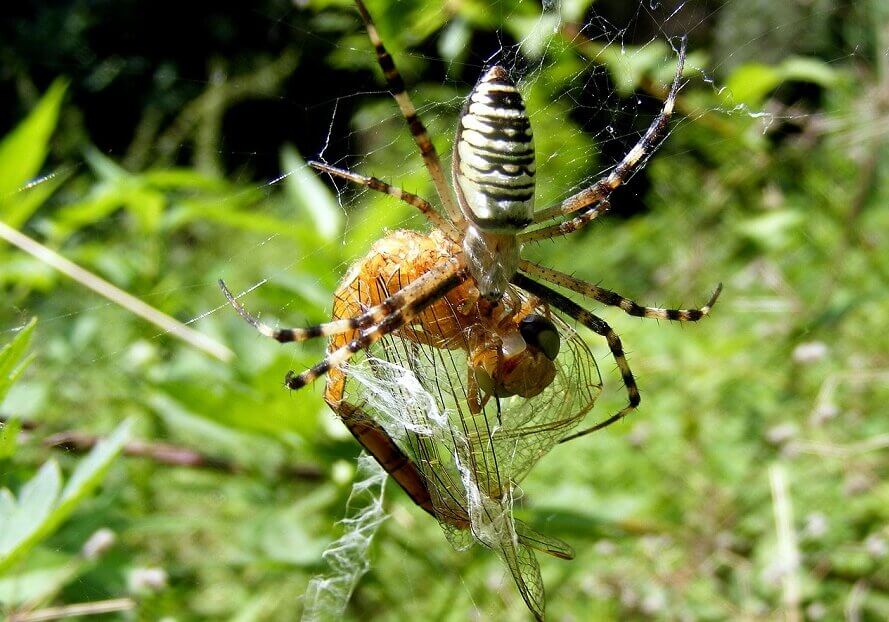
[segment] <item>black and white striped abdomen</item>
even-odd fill
[[[461,114],[456,137],[453,167],[454,185],[464,214],[482,230],[493,232],[513,232],[526,226],[532,221],[535,181],[535,162],[532,129],[521,96],[503,67],[495,66],[486,72],[472,91]]]

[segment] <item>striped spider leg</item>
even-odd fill
[[[348,181],[357,185],[366,187],[372,190],[393,196],[403,202],[417,208],[431,225],[443,231],[452,241],[459,242],[462,236],[460,230],[449,220],[437,212],[427,200],[419,196],[405,191],[398,187],[389,184],[375,177],[362,175],[315,161],[308,161],[309,166],[319,171]]]
[[[634,173],[644,165],[648,157],[655,151],[666,136],[680,86],[686,56],[687,38],[683,37],[680,44],[676,71],[672,85],[661,111],[635,146],[629,151],[608,176],[599,180],[587,188],[562,201],[560,204],[537,211],[534,215],[534,224],[540,224],[564,216],[580,213],[561,222],[521,233],[518,238],[521,243],[542,240],[569,234],[582,228],[611,208],[608,199],[613,191],[628,180]]]
[[[463,219],[461,212],[454,202],[437,152],[406,90],[404,82],[391,56],[385,48],[374,23],[362,0],[354,0],[376,54],[379,63],[390,91],[404,117],[413,138],[420,152],[435,187],[445,213],[453,223],[461,223]]]
[[[409,323],[428,306],[438,300],[455,287],[465,281],[467,276],[466,269],[452,262],[431,269],[402,289],[392,294],[379,304],[354,317],[334,321],[305,328],[273,328],[262,322],[243,307],[232,294],[221,279],[219,284],[226,298],[238,313],[261,334],[283,343],[304,341],[318,337],[331,336],[357,331],[357,336],[327,355],[317,364],[299,374],[288,372],[285,377],[285,385],[292,390],[300,389],[335,368],[342,366],[358,351],[365,350],[381,338]]]
[[[605,338],[623,379],[628,396],[628,404],[614,415],[595,425],[563,437],[560,442],[566,442],[599,430],[618,421],[637,408],[641,400],[638,387],[625,355],[620,337],[603,319],[588,311],[567,297],[545,285],[530,278],[525,272],[574,291],[610,306],[616,306],[629,315],[646,318],[675,320],[683,322],[697,321],[707,316],[721,293],[722,283],[718,285],[705,306],[698,309],[667,309],[642,306],[616,293],[585,282],[560,272],[523,261],[520,267],[522,271],[513,277],[513,283],[524,290],[534,294],[599,335]]]
[[[717,300],[722,290],[722,284],[719,283],[708,301],[703,307],[696,309],[669,309],[643,306],[610,290],[605,289],[561,272],[526,260],[521,260],[518,269],[527,274],[573,291],[609,306],[614,306],[619,308],[629,315],[651,319],[660,319],[684,322],[692,322],[699,321],[709,314],[710,310]]]

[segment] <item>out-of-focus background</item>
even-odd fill
[[[227,362],[187,343],[54,271],[47,263],[0,240],[0,345],[10,343],[0,362],[0,583],[0,610],[18,620],[55,619],[76,605],[107,619],[285,620],[297,618],[309,577],[325,570],[321,551],[339,535],[359,448],[320,400],[321,385],[294,394],[282,389],[283,374],[318,360],[323,343],[283,347],[262,339],[226,306],[215,282],[223,278],[270,322],[298,326],[327,319],[333,290],[348,265],[389,228],[425,226],[409,207],[316,177],[303,160],[321,157],[432,197],[431,185],[382,79],[355,10],[348,1],[190,3],[69,0],[6,6],[0,36],[0,222],[26,235],[233,351]],[[689,61],[670,137],[647,167],[613,197],[614,212],[576,236],[528,248],[528,255],[647,304],[699,306],[719,280],[726,289],[711,319],[687,326],[629,318],[616,309],[600,310],[622,337],[643,394],[642,408],[627,421],[551,451],[524,481],[516,515],[577,548],[574,562],[541,557],[551,619],[772,620],[889,619],[889,148],[889,11],[881,0],[559,2],[382,0],[367,2],[441,151],[448,155],[456,114],[486,62],[504,62],[520,80],[537,138],[540,206],[565,197],[604,173],[633,145],[662,104],[680,34],[689,34]],[[527,612],[502,564],[487,550],[454,551],[435,523],[392,484],[384,497],[388,517],[370,548],[369,563],[347,610],[348,620],[526,619]],[[602,341],[588,335],[607,386],[595,414],[608,415],[625,401],[619,377]]]

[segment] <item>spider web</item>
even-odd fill
[[[662,103],[661,95],[670,77],[679,35],[693,36],[686,78],[711,90],[720,100],[675,115],[671,131],[714,114],[751,116],[762,121],[757,132],[769,132],[776,124],[806,121],[806,111],[756,109],[736,100],[722,82],[728,69],[750,59],[768,60],[768,46],[759,45],[760,35],[745,37],[742,23],[737,24],[738,33],[716,33],[734,44],[725,48],[721,58],[699,59],[694,54],[694,31],[707,24],[715,9],[741,11],[742,2],[727,2],[716,7],[705,2],[666,3],[644,0],[619,8],[605,2],[588,7],[579,2],[546,0],[542,3],[489,3],[500,25],[480,40],[466,40],[470,28],[449,22],[434,36],[382,33],[407,81],[408,88],[441,153],[447,171],[455,118],[476,77],[493,61],[507,66],[526,98],[537,141],[538,177],[538,208],[560,201],[606,174],[637,141]],[[280,102],[283,107],[312,110],[323,131],[315,147],[302,147],[303,155],[385,179],[434,199],[425,171],[394,104],[379,83],[375,62],[363,31],[355,22],[353,38],[340,38],[319,19],[318,30],[304,34],[322,40],[339,64],[367,68],[346,94],[318,100],[311,89]],[[279,234],[261,235],[221,257],[220,277],[247,260],[263,266],[262,277],[232,286],[239,291],[262,289],[268,281],[292,283],[291,272],[304,273],[296,291],[327,289],[364,250],[372,223],[365,222],[366,205],[395,201],[336,183],[336,214],[345,220],[344,230],[334,227],[318,236],[327,241],[295,247],[290,236]],[[197,324],[208,315],[229,314],[212,282],[178,283],[142,294],[151,301],[190,288],[200,302],[189,324]],[[619,193],[614,212],[617,217],[646,210],[647,170]],[[289,182],[304,183],[313,175],[301,162],[255,188],[270,196],[284,193]],[[84,352],[75,367],[114,366],[133,354],[128,344],[113,352]],[[41,321],[51,327],[96,315],[109,304],[100,304]],[[277,156],[277,150],[259,146],[236,151],[223,145],[226,155],[248,161]],[[420,219],[408,211],[391,207],[393,215],[382,227],[423,228]],[[297,303],[277,302],[263,311],[289,325],[294,314],[304,316]],[[808,26],[814,18],[794,20],[792,16],[767,28],[765,38]],[[333,212],[307,210],[293,228],[305,227],[308,221],[320,229]],[[342,567],[340,578],[352,576],[368,562],[366,550]],[[620,75],[646,74],[649,80],[622,91]],[[430,64],[442,75],[440,83],[416,80]],[[568,76],[558,73],[565,53],[576,56]],[[395,0],[388,11],[409,13],[414,4]],[[12,407],[28,411],[27,394],[12,400]],[[307,363],[306,355],[293,354],[292,365],[297,370]],[[558,143],[547,142],[547,129],[559,126]],[[306,266],[323,267],[325,276],[306,275]],[[622,400],[617,390],[604,409]],[[11,309],[12,317],[23,317],[29,310]],[[342,246],[357,250],[351,257],[343,257]],[[668,271],[661,278],[668,283],[676,274]],[[602,372],[613,382],[610,364]],[[103,154],[113,159],[119,154],[108,150]]]

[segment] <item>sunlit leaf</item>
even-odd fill
[[[5,423],[0,423],[0,460],[7,459],[14,455],[16,449],[18,436],[21,428],[21,424],[20,420],[16,418],[8,419]]]
[[[617,93],[623,97],[628,96],[640,86],[646,73],[654,70],[662,63],[664,58],[668,55],[669,49],[666,43],[657,39],[646,46],[602,45],[592,59],[605,65],[608,69]]]
[[[49,139],[56,126],[60,108],[66,89],[66,82],[59,80],[52,84],[32,112],[11,132],[0,143],[0,215],[6,210],[9,198],[38,174],[47,154]]]
[[[30,360],[24,356],[28,347],[36,325],[36,319],[31,319],[16,335],[9,343],[0,348],[0,405],[13,382],[20,376],[20,375]]]
[[[835,85],[840,76],[839,72],[832,66],[822,59],[811,57],[795,56],[787,59],[780,65],[784,79],[812,83],[827,88]]]
[[[75,170],[74,168],[60,168],[53,173],[42,178],[37,182],[30,184],[13,195],[8,197],[3,218],[5,223],[15,228],[20,228],[46,201],[54,193],[72,176]]]
[[[731,104],[744,103],[752,106],[759,104],[765,96],[775,88],[781,82],[781,72],[773,66],[757,63],[749,63],[739,67],[733,71],[726,82],[725,96],[729,99]]]

